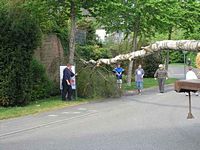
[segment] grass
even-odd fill
[[[53,97],[51,98],[50,98],[33,102],[26,106],[22,107],[10,107],[4,108],[6,107],[0,107],[0,120],[17,117],[33,114],[38,114],[36,113],[44,112],[57,109],[61,109],[60,108],[72,106],[89,102],[92,99],[79,99],[75,101],[66,102],[62,101],[61,101],[60,97]]]
[[[65,102],[61,101],[60,97],[54,97],[50,98],[33,102],[26,106],[22,107],[10,107],[4,108],[6,107],[0,107],[0,120],[12,118],[28,115],[35,114],[42,112],[59,109],[61,108],[73,106],[85,103],[96,100],[94,99],[79,99],[75,101]],[[152,78],[145,78],[144,81],[144,88],[147,88],[157,86],[157,81],[156,81]],[[135,83],[131,83],[133,84],[131,86],[123,85],[125,90],[131,90],[135,89]],[[166,84],[170,84],[175,82],[176,79],[170,79],[166,81]]]
[[[144,78],[144,88],[148,88],[158,86],[158,84],[157,80],[154,80],[154,78]],[[124,84],[124,89],[127,90],[131,90],[136,89],[135,82],[132,82],[131,86],[125,85]],[[177,79],[175,79],[171,78],[171,79],[166,80],[166,84],[170,84],[174,83]]]

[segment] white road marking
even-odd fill
[[[59,115],[57,115],[51,114],[53,115],[47,115],[50,117],[55,117]]]
[[[28,131],[43,127],[47,127],[47,126],[59,123],[66,121],[67,121],[75,119],[82,118],[92,115],[96,114],[95,112],[91,113],[93,112],[89,113],[87,113],[82,115],[76,116],[69,118],[59,120],[50,122],[49,123],[45,123],[41,124],[31,127],[19,130],[14,131],[1,134],[0,135],[0,139],[6,136],[9,136],[10,135],[19,133]]]
[[[85,108],[78,108],[78,110],[83,111],[88,110]]]
[[[88,112],[97,112],[97,110],[88,110]]]
[[[82,112],[71,112],[74,114],[80,114]]]
[[[82,112],[61,112],[61,114],[80,114]]]
[[[70,114],[70,112],[63,112],[60,114]]]

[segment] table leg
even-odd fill
[[[194,117],[191,112],[191,94],[192,93],[188,92],[189,96],[189,112],[187,118],[188,119],[190,119],[194,118]]]

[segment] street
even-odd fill
[[[200,99],[198,96],[192,95],[192,112],[195,118],[193,119],[187,119],[188,107],[188,97],[186,97],[184,93],[177,93],[173,91],[173,87],[168,86],[165,94],[159,94],[155,88],[145,90],[142,95],[131,94],[117,99],[109,99],[99,102],[91,103],[44,113],[36,115],[7,120],[0,121],[1,126],[0,137],[0,149],[3,150],[189,150],[198,150],[200,146]]]

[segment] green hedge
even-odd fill
[[[0,37],[0,70],[1,68],[0,77],[0,105],[6,106],[15,105],[22,105],[26,104],[31,97],[30,93],[31,91],[31,72],[30,67],[34,50],[40,44],[41,38],[41,34],[40,30],[38,26],[31,17],[28,12],[22,9],[17,7],[13,8],[5,8],[1,7],[0,12],[0,28],[1,32]]]
[[[46,71],[43,65],[38,62],[37,60],[33,59],[33,61],[31,63],[31,99],[32,101],[40,99],[49,97],[51,94],[54,86],[53,82],[49,79],[46,73]]]

